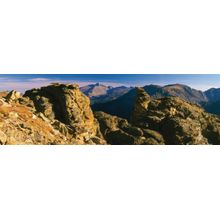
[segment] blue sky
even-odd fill
[[[150,84],[165,85],[178,83],[187,85],[200,90],[205,90],[213,87],[220,88],[220,74],[157,74],[0,74],[0,90],[10,90],[14,89],[22,92],[28,89],[41,87],[49,84],[53,82],[70,83],[77,83],[82,86],[99,82],[106,85],[117,86],[123,85],[128,86],[142,86]]]

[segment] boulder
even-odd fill
[[[14,90],[13,90],[9,92],[5,98],[7,102],[17,101],[21,96],[21,93]]]
[[[158,134],[158,136],[154,133],[158,133],[154,131],[151,132],[155,135],[145,135],[146,132],[142,129],[132,125],[125,119],[115,116],[113,116],[103,112],[95,112],[95,116],[97,119],[100,125],[100,129],[102,133],[108,144],[119,145],[127,145],[158,144],[164,144],[162,136]],[[149,131],[150,133],[150,129],[148,129]]]

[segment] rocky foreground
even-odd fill
[[[53,84],[49,86],[31,90],[26,92],[22,97],[20,93],[14,91],[10,92],[6,97],[0,100],[0,143],[3,144],[80,144],[106,144],[99,129],[99,125],[90,108],[90,103],[89,98],[84,95],[79,91],[79,87],[76,85]]]
[[[155,99],[151,99],[149,95],[141,88],[136,88],[136,93],[135,102],[129,120],[125,119],[102,112],[92,112],[89,98],[82,93],[77,85],[73,84],[60,84],[56,83],[39,89],[34,89],[27,91],[22,95],[15,91],[0,94],[0,144],[6,144],[10,145],[19,144],[40,144],[55,145],[66,144],[71,145],[116,144],[135,144],[153,145],[174,144],[220,144],[220,117],[205,112],[202,108],[195,104],[190,103],[176,97],[170,97]]]

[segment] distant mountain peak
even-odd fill
[[[115,99],[119,97],[124,94],[130,90],[130,88],[123,86],[116,87],[100,84],[102,83],[97,82],[97,83],[81,87],[80,89],[84,94],[90,98],[91,104],[98,102],[98,103],[110,101]]]

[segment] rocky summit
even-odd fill
[[[120,99],[117,103],[121,105],[120,100],[132,99],[132,105],[129,105],[129,110],[125,119],[121,117],[100,111],[92,111],[89,98],[81,92],[79,86],[75,84],[66,84],[55,83],[38,89],[29,90],[22,94],[16,91],[4,92],[0,93],[0,144],[7,144],[12,145],[17,144],[66,145],[104,144],[117,145],[155,145],[174,144],[178,145],[185,144],[193,145],[202,144],[220,144],[220,120],[219,116],[208,113],[198,105],[184,100],[179,97],[166,97],[154,98],[148,94],[144,88],[136,88],[130,91]],[[111,109],[117,108],[118,105],[112,105],[116,102],[112,102]],[[124,105],[126,108],[126,102],[124,101]]]
[[[94,118],[93,113],[90,107],[90,102],[88,97],[81,93],[78,86],[74,84],[61,84],[57,83],[38,89],[33,89],[25,92],[23,96],[14,91],[8,93],[6,97],[1,99],[0,106],[0,112],[1,126],[0,124],[1,138],[0,143],[3,144],[104,144],[106,143],[101,134],[97,120]]]
[[[127,93],[131,88],[123,86],[116,87],[108,86],[103,85],[99,83],[95,83],[97,84],[93,84],[81,87],[80,89],[84,94],[90,98],[91,105],[95,104],[96,103],[103,103],[108,102],[112,100],[114,100],[123,95]]]

